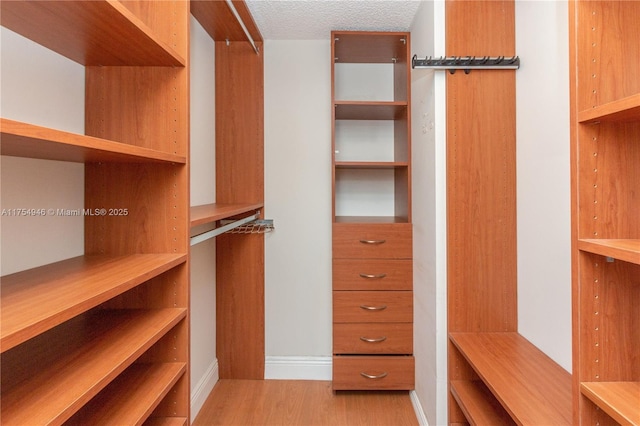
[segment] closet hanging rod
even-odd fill
[[[430,56],[420,60],[415,54],[412,59],[412,68],[417,69],[428,69],[447,70],[453,74],[456,70],[460,69],[464,70],[467,74],[473,69],[491,70],[500,69],[518,69],[520,66],[520,60],[518,56],[509,57],[499,56],[495,57],[485,56],[481,57],[471,56],[461,56],[441,57],[435,58]]]
[[[254,50],[256,54],[260,54],[259,50],[243,21],[234,5],[233,6],[232,0],[225,0],[228,6],[243,30],[247,38]]]
[[[232,222],[203,233],[190,237],[190,246],[192,246],[212,238],[241,226],[258,219],[260,215],[260,211],[252,215]]]

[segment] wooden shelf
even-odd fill
[[[190,225],[192,228],[196,226],[214,222],[245,213],[254,211],[262,208],[264,205],[263,203],[245,204],[214,203],[210,204],[190,207]]]
[[[636,94],[619,100],[601,105],[588,110],[583,110],[578,113],[578,123],[607,122],[630,121],[636,121],[640,120],[640,94]]]
[[[2,155],[83,163],[94,162],[127,162],[131,163],[146,162],[157,162],[186,163],[186,157],[122,143],[48,128],[2,118],[0,122],[0,127],[2,140],[1,151]]]
[[[0,345],[4,352],[29,339],[64,322],[69,319],[170,269],[186,261],[187,256],[183,254],[137,254],[126,256],[82,256],[2,277],[1,312],[2,325]]]
[[[200,23],[214,41],[247,41],[247,38],[240,23],[226,3],[222,1],[209,1],[195,0],[190,2],[190,7],[191,13]],[[235,1],[234,5],[242,21],[255,43],[256,42],[262,42],[263,38],[245,2],[239,2]]]
[[[336,161],[335,164],[336,169],[385,169],[408,168],[408,162],[377,162],[355,161]]]
[[[491,391],[495,397],[518,424],[540,425],[545,424],[572,424],[572,414],[571,375],[528,341],[515,332],[488,332],[486,333],[450,333],[450,339]]]
[[[185,363],[157,363],[153,364],[135,364],[131,366],[98,395],[67,423],[71,425],[111,425],[115,426],[124,425],[139,425],[145,421],[172,387],[186,372]]]
[[[581,382],[580,387],[581,393],[588,398],[616,421],[623,425],[640,425],[640,382]]]
[[[394,120],[400,118],[407,113],[407,101],[386,101],[382,102],[374,101],[335,101],[335,120]]]
[[[479,381],[473,381],[455,380],[450,382],[450,390],[453,396],[471,425],[515,425],[515,423],[506,410],[498,403],[493,395],[483,382]]]
[[[92,1],[13,1],[1,2],[1,25],[45,47],[81,64],[89,66],[161,66],[176,67],[185,66],[186,60],[168,44],[161,40],[157,36],[146,24],[119,1],[96,0]]]
[[[335,216],[335,223],[408,223],[407,217],[389,216]]]
[[[64,422],[122,372],[134,361],[186,316],[186,308],[172,308],[168,309],[127,311],[99,311],[80,324],[87,333],[82,337],[63,334],[64,337],[71,339],[68,350],[56,360],[30,372],[27,378],[6,389],[3,382],[2,408],[1,414],[4,425],[44,424]],[[3,355],[3,381],[8,368],[12,367],[5,364],[6,351]]]
[[[153,417],[148,419],[144,424],[146,426],[187,426],[187,419],[182,417]]]
[[[584,251],[624,261],[640,265],[640,239],[582,239],[578,241],[578,249]]]
[[[398,62],[406,60],[408,46],[406,42],[402,42],[402,38],[406,41],[406,34],[394,32],[381,32],[377,33],[350,31],[348,32],[333,32],[333,36],[336,40],[335,45],[335,63],[395,63],[394,59]]]

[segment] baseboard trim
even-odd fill
[[[219,371],[218,360],[214,358],[214,360],[207,369],[204,375],[200,379],[194,388],[191,395],[191,402],[190,406],[191,410],[191,420],[195,419],[215,385],[219,379]]]
[[[332,357],[282,356],[267,356],[265,359],[265,379],[282,380],[332,380]]]
[[[410,393],[410,397],[414,410],[416,416],[420,425],[423,426],[429,426],[429,424],[418,397],[416,391],[412,390]]]

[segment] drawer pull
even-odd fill
[[[386,240],[382,239],[384,240],[360,240],[360,243],[373,245],[377,245],[382,244],[386,242]]]
[[[376,311],[380,311],[385,309],[388,307],[385,305],[378,306],[360,305],[360,308],[365,310]]]
[[[376,375],[372,375],[362,372],[361,371],[360,375],[368,379],[381,379],[387,376],[389,374],[386,372],[381,373],[383,374]]]
[[[387,338],[388,337],[384,336],[377,338],[369,338],[362,336],[359,339],[365,342],[372,343],[377,343],[385,341]]]
[[[360,273],[359,276],[363,278],[370,279],[380,279],[386,277],[386,273],[378,274],[368,274]]]

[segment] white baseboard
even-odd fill
[[[219,368],[217,359],[214,360],[207,369],[204,375],[200,379],[194,388],[191,395],[191,420],[193,421],[201,409],[212,390],[219,379]]]
[[[332,357],[284,356],[267,356],[265,359],[265,379],[286,380],[332,380]]]
[[[429,426],[429,424],[418,397],[416,391],[412,390],[410,394],[411,401],[417,418],[421,426]]]

